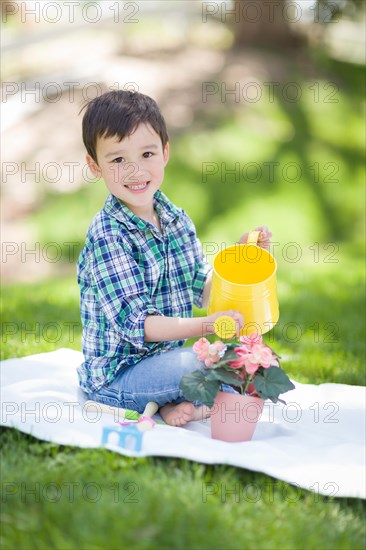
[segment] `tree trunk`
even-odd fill
[[[257,47],[259,46],[275,48],[288,48],[300,45],[302,41],[299,36],[295,32],[296,21],[301,17],[300,7],[293,2],[289,6],[285,0],[242,0],[233,2],[232,8],[227,8],[226,14],[222,12],[222,18],[226,15],[226,20],[232,22],[232,28],[234,32],[235,40],[234,46],[238,47],[249,46]]]

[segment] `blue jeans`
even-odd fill
[[[142,360],[135,365],[119,371],[114,380],[100,389],[89,394],[89,399],[111,406],[135,410],[141,413],[149,401],[157,402],[159,408],[169,403],[179,403],[186,400],[179,387],[182,376],[198,369],[203,369],[203,364],[197,358],[191,347],[184,347],[157,354]],[[223,385],[223,391],[236,392],[231,386]],[[201,405],[196,400],[195,405]]]

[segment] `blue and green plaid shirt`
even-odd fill
[[[150,343],[144,342],[144,320],[148,314],[176,317],[191,317],[193,303],[201,307],[204,287],[208,273],[212,269],[203,255],[201,244],[197,237],[193,223],[183,210],[174,206],[160,190],[154,194],[154,206],[159,216],[162,234],[155,226],[133,214],[121,201],[111,194],[107,198],[103,208],[94,218],[89,228],[84,246],[78,260],[78,281],[81,293],[80,304],[83,328],[82,343],[84,362],[78,369],[79,382],[82,389],[89,393],[112,381],[119,369],[134,365],[143,358],[184,344],[184,340]]]

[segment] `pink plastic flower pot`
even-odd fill
[[[211,434],[212,438],[228,442],[237,442],[250,441],[254,433],[258,420],[263,412],[264,400],[258,397],[223,392],[219,392],[215,400],[211,416]]]

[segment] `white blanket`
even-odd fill
[[[210,438],[210,421],[192,422],[183,428],[157,424],[151,431],[143,432],[142,451],[132,451],[108,443],[107,448],[122,454],[137,456],[161,456],[180,457],[200,462],[228,464],[261,472],[303,488],[325,495],[365,498],[365,391],[362,387],[328,383],[319,385],[311,385],[294,382],[296,389],[284,395],[287,405],[266,403],[252,441],[243,443],[226,443]],[[78,387],[76,368],[83,360],[80,352],[69,349],[60,349],[54,352],[6,360],[1,363],[1,396],[2,402],[1,425],[16,428],[37,438],[60,444],[92,448],[101,447],[103,427],[114,427],[119,426],[111,415],[90,411],[83,406],[87,397]]]

